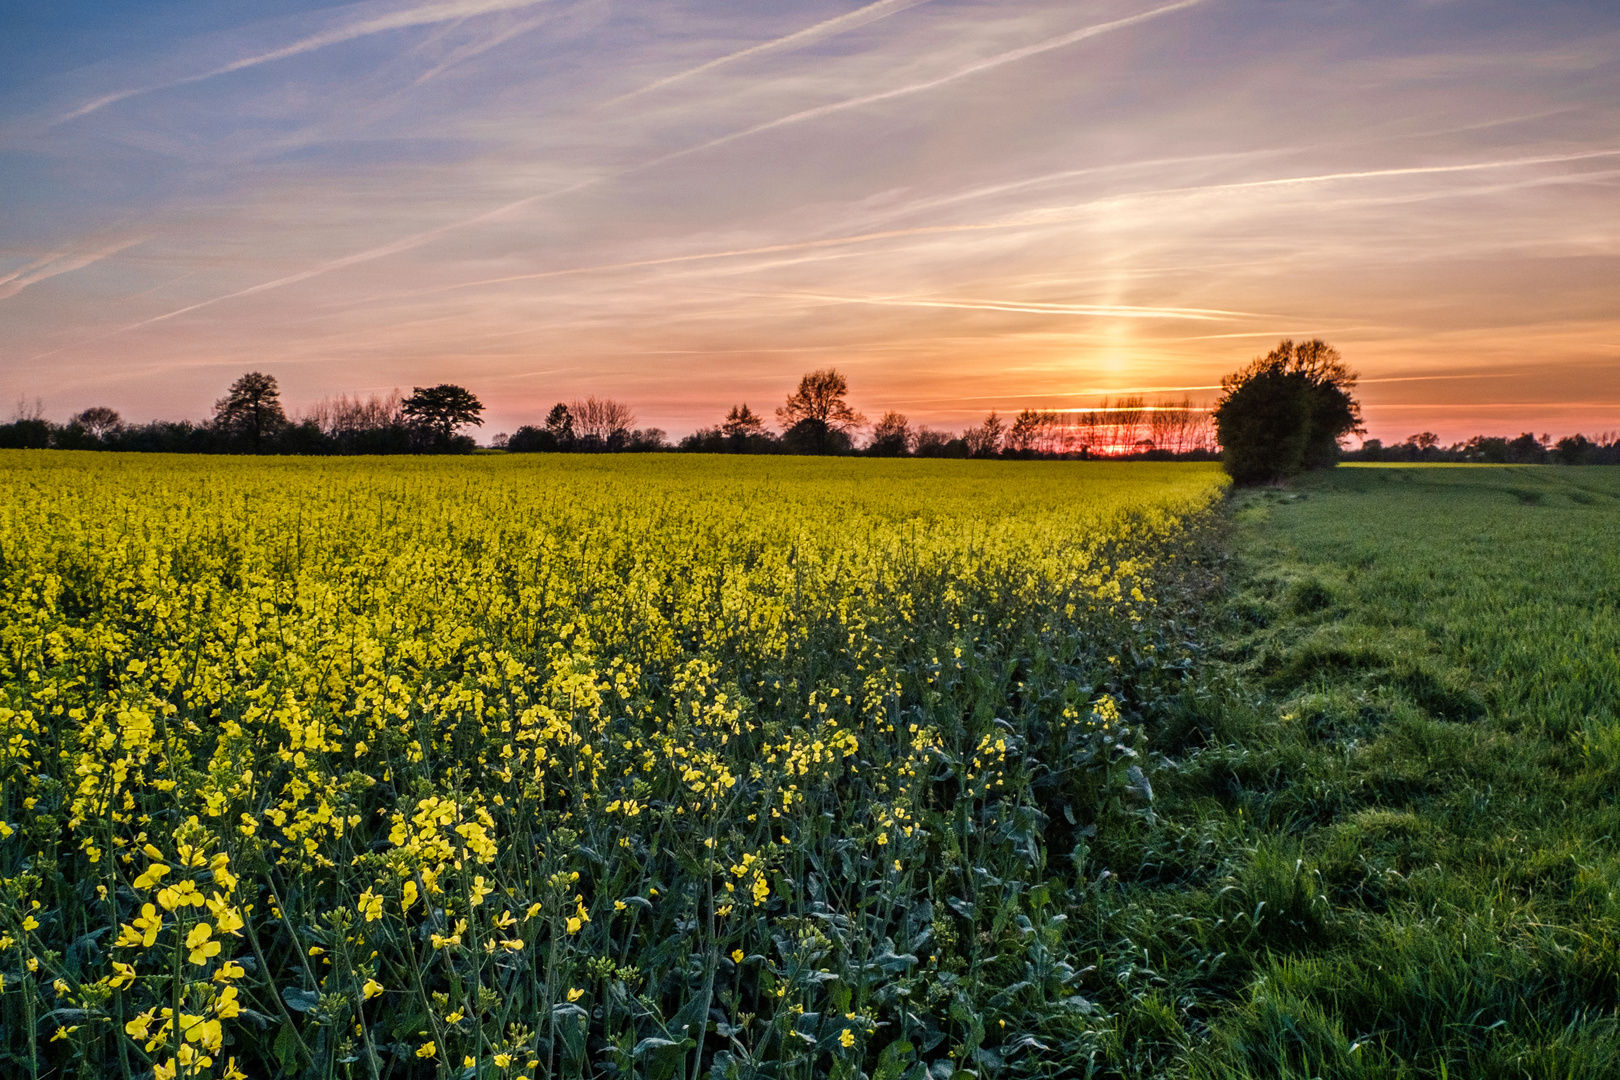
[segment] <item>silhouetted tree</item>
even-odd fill
[[[545,423],[545,430],[551,435],[558,449],[567,449],[573,443],[575,436],[574,419],[567,405],[559,401],[548,413]]]
[[[324,398],[309,409],[303,422],[315,424],[326,443],[326,451],[344,454],[376,454],[406,452],[412,448],[412,432],[405,422],[402,411],[403,400],[398,390],[394,389],[386,395],[374,394],[364,398],[346,394]]]
[[[51,444],[52,429],[49,422],[41,418],[21,417],[8,424],[0,425],[0,449],[47,449]]]
[[[1222,380],[1222,395],[1213,413],[1226,471],[1240,484],[1275,482],[1307,469],[1331,467],[1338,460],[1338,438],[1361,429],[1359,406],[1349,394],[1357,379],[1332,347],[1317,339],[1297,345],[1286,339],[1270,353]]]
[[[723,423],[713,427],[701,428],[682,438],[677,448],[686,452],[717,453],[766,454],[780,452],[783,448],[782,441],[765,429],[765,420],[746,404],[732,406]]]
[[[559,449],[558,441],[554,433],[547,428],[524,424],[509,436],[503,448],[513,453],[553,452]]]
[[[747,448],[750,440],[765,435],[764,418],[753,412],[746,402],[731,408],[719,430],[734,451],[742,451]]]
[[[1029,409],[1025,408],[1016,416],[1006,439],[1008,448],[1020,452],[1026,453],[1040,449],[1041,445],[1058,422],[1057,412]]]
[[[948,432],[923,427],[916,430],[913,452],[916,456],[927,457],[965,456],[965,447],[962,454],[946,453],[952,443],[961,443],[961,439],[956,439]]]
[[[458,430],[468,425],[481,426],[484,406],[470,391],[456,384],[440,384],[429,388],[413,387],[412,394],[401,402],[400,411],[405,422],[426,448],[441,452],[456,447]]]
[[[77,425],[94,439],[101,440],[121,430],[123,426],[120,414],[109,407],[99,406],[86,409],[75,415],[70,422]]]
[[[804,455],[843,454],[853,452],[855,442],[849,430],[831,428],[818,420],[806,419],[798,422],[784,432],[781,438],[781,445],[786,453]]]
[[[871,441],[866,449],[871,455],[889,457],[904,456],[911,451],[915,437],[908,423],[906,416],[893,411],[887,411],[874,427]]]
[[[734,438],[762,434],[764,430],[764,419],[752,411],[746,402],[731,408],[721,428],[723,435]]]
[[[571,402],[568,408],[571,419],[573,435],[586,450],[623,450],[628,441],[636,418],[632,409],[627,405],[612,399],[591,397]]]
[[[785,430],[784,441],[797,453],[821,453],[847,451],[852,445],[850,432],[864,424],[865,418],[847,403],[848,388],[846,379],[833,368],[814,371],[803,376],[796,390],[775,413]]]
[[[653,427],[629,431],[622,447],[625,452],[639,453],[657,452],[670,449],[665,430]]]
[[[1111,453],[1126,455],[1142,451],[1143,427],[1148,415],[1146,399],[1141,394],[1119,398],[1111,408],[1105,409],[1104,414],[1109,431],[1108,441]]]
[[[1520,464],[1536,464],[1545,461],[1547,455],[1546,436],[1538,440],[1533,433],[1526,432],[1506,443],[1506,458],[1509,463]]]
[[[999,454],[1004,436],[1005,423],[993,409],[983,422],[976,427],[965,430],[962,437],[966,444],[969,457],[991,457]]]
[[[1568,465],[1577,465],[1586,463],[1597,446],[1581,434],[1560,438],[1554,448],[1554,453],[1560,463]]]
[[[258,372],[248,372],[234,382],[225,397],[216,402],[212,424],[216,431],[235,442],[244,442],[255,452],[261,451],[266,441],[289,423],[281,404],[279,386],[274,376]]]

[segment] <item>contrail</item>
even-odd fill
[[[0,299],[5,299],[15,295],[30,285],[47,278],[82,268],[141,242],[144,236],[124,240],[93,251],[70,254],[66,252],[54,252],[17,271],[0,278]]]
[[[1344,179],[1359,179],[1411,175],[1441,174],[1560,163],[1620,155],[1620,149],[1606,149],[1572,154],[1511,159],[1440,166],[1419,166],[1353,171],[1211,185],[1181,189],[1168,189],[1150,194],[1167,194],[1188,191],[1239,189],[1284,186],[1325,182]]]
[[[160,322],[231,299],[243,297],[309,279],[339,269],[408,250],[454,230],[498,218],[510,212],[549,196],[565,194],[586,186],[595,181],[584,181],[565,189],[524,198],[476,216],[405,237],[385,245],[321,264],[295,274],[202,301],[71,343],[29,358],[29,362],[46,358],[66,350]]]
[[[1505,373],[1482,373],[1459,375],[1441,375],[1373,378],[1361,378],[1357,381],[1362,384],[1449,380],[1471,380],[1493,378],[1511,378],[1524,377],[1525,373],[1517,372],[1507,372]]]
[[[801,112],[637,165],[623,172],[631,173],[766,130],[832,112],[931,89],[954,80],[1198,4],[1204,0],[1181,0],[1137,15],[1092,26],[992,57],[937,79]],[[170,319],[223,301],[251,295],[414,248],[448,232],[483,222],[543,199],[563,195],[599,183],[599,177],[557,191],[526,197],[472,218],[406,237],[387,245],[321,264],[308,270],[190,305],[75,343],[82,344]],[[412,9],[315,35],[281,49],[167,85],[179,85],[388,29],[525,6],[545,0],[457,0]],[[901,230],[818,242],[772,246],[735,252],[686,256],[527,275],[468,284],[490,284],[508,280],[527,280],[595,270],[617,269],[823,246],[918,233],[1009,227],[1014,223]],[[80,116],[113,101],[158,87],[129,91],[93,102],[67,117]],[[889,1],[881,0],[842,18],[851,18]],[[40,359],[63,350],[58,349],[32,358]]]
[[[445,0],[351,23],[308,36],[281,48],[243,58],[199,74],[157,84],[118,91],[93,100],[58,118],[54,123],[61,123],[82,117],[119,101],[150,92],[193,83],[381,32],[465,18],[528,6],[546,0]]]
[[[1115,196],[1042,212],[1043,218],[1029,215],[1011,220],[886,230],[815,240],[613,263],[597,264],[465,282],[411,294],[427,295],[475,287],[610,271],[848,245],[909,236],[1036,227],[1054,221],[1057,210],[1070,213],[1121,201],[1209,191],[1249,189],[1390,176],[1455,173],[1564,162],[1620,155],[1620,148],[1582,153],[1441,166],[1424,166],[1346,172],[1161,190]],[[414,248],[450,232],[496,218],[543,199],[571,193],[600,182],[593,178],[557,191],[527,197],[479,215],[407,237],[373,249],[331,261],[285,277],[196,303],[32,357],[36,361],[73,347],[173,318],[226,300],[248,296]],[[1215,337],[1265,336],[1258,332]]]
[[[420,87],[446,70],[545,24],[556,17],[556,13],[548,13],[504,29],[488,40],[456,49],[449,57],[416,79],[411,86]]]
[[[576,275],[588,273],[676,264],[752,255],[838,246],[906,236],[1018,227],[1024,227],[1022,222],[994,222],[974,224],[920,227],[867,233],[809,241],[794,242],[756,247],[575,267],[466,282],[423,291],[411,295],[426,295],[482,286]]]
[[[119,333],[167,320],[192,311],[231,299],[243,297],[302,281],[353,265],[396,254],[414,248],[453,231],[492,220],[544,198],[569,193],[595,181],[585,181],[560,191],[527,197],[491,210],[472,218],[459,221],[405,237],[382,246],[327,262],[294,274],[206,300],[129,325],[108,333]]]
[[[716,147],[772,129],[895,98],[927,91],[960,79],[1052,50],[1201,4],[1205,0],[1179,0],[1173,3],[1131,16],[1090,26],[1050,39],[993,56],[934,79],[805,110],[666,155],[646,164],[657,164]]]
[[[880,19],[928,1],[926,0],[879,0],[877,2],[779,38],[738,51],[664,78],[599,104],[598,108],[607,108],[633,98],[697,76],[738,60],[792,48]]]
[[[857,297],[809,293],[777,293],[768,295],[793,297],[843,303],[889,306],[1001,311],[1020,313],[1117,317],[1122,318],[1179,319],[1203,321],[1223,321],[1236,318],[1276,318],[1274,316],[1217,309],[1158,307],[1122,305],[1057,304],[1053,303],[942,299],[917,299],[870,297]]]
[[[1389,176],[1436,174],[1488,170],[1620,155],[1620,148],[1574,154],[1441,166],[1423,166],[1336,173],[1149,191],[1110,196],[1085,203],[1049,209],[1007,220],[874,231],[824,239],[612,263],[597,264],[464,282],[412,294],[424,295],[483,286],[615,270],[639,268],[863,243],[908,236],[1005,229],[1029,228],[1052,222],[1059,212],[1071,213],[1129,200],[1210,191],[1259,188]],[[1254,317],[1251,313],[1226,313]]]

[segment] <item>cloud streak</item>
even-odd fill
[[[131,237],[89,250],[54,252],[10,274],[0,277],[0,300],[10,298],[29,286],[46,279],[83,268],[142,242],[145,237]]]
[[[384,32],[463,19],[530,6],[547,0],[446,0],[361,18],[303,38],[283,47],[254,54],[196,74],[149,85],[119,90],[94,99],[59,117],[55,123],[64,123],[83,117],[115,103],[144,94],[191,84]],[[378,5],[368,5],[359,5],[370,9]]]
[[[417,233],[371,249],[328,261],[299,272],[189,305],[126,326],[110,333],[121,333],[161,322],[226,301],[250,296],[307,280],[349,267],[409,251],[458,230],[497,220],[536,201],[578,189],[582,184],[559,192],[545,193],[511,202],[476,216]]]
[[[779,127],[855,107],[938,88],[959,79],[1197,5],[1205,0],[1179,0],[1138,14],[1093,25],[982,60],[935,79],[800,112],[621,170],[621,175],[653,168],[678,158]],[[529,196],[466,219],[412,235],[372,249],[322,263],[309,269],[169,311],[87,340],[95,340],[162,322],[229,300],[243,298],[416,248],[457,230],[494,220],[538,201],[574,192],[601,182],[597,176],[557,191]],[[455,0],[367,20],[303,39],[292,45],[168,85],[190,82],[386,30],[524,6],[546,0]],[[885,238],[885,233],[866,236],[768,246],[736,252],[700,254],[515,276],[469,284],[490,284],[608,270],[836,245]],[[868,13],[867,21],[898,11],[902,4],[897,0],[891,8],[876,4],[756,48],[772,47],[799,36],[848,29],[847,20]],[[984,224],[892,231],[889,235],[1005,228],[1009,223]],[[120,98],[114,96],[91,104],[96,107]],[[911,0],[902,6],[914,6],[927,0]],[[833,31],[823,29],[837,23]]]
[[[935,89],[965,78],[1092,38],[1136,25],[1202,4],[1206,0],[1180,0],[1141,13],[1093,25],[984,59],[942,76],[797,112],[669,154],[648,164],[659,164],[718,147],[771,130]]]
[[[478,391],[507,430],[573,393],[623,397],[667,430],[710,421],[736,387],[773,395],[806,365],[839,364],[864,402],[912,400],[918,422],[957,424],[993,402],[1080,405],[1128,386],[1202,387],[1281,336],[1328,337],[1367,378],[1370,427],[1383,436],[1374,405],[1513,396],[1499,378],[1471,386],[1471,373],[1521,372],[1549,397],[1613,401],[1620,390],[1613,288],[1620,257],[1620,67],[1548,60],[1566,54],[1595,59],[1620,35],[1620,10],[1579,4],[1553,21],[1516,9],[1488,25],[1456,5],[1401,5],[1371,23],[1350,7],[1154,0],[818,0],[811,5],[679,0],[675,6],[595,0],[374,0],[213,31],[228,16],[203,0],[133,6],[117,27],[64,10],[48,15],[22,71],[47,73],[61,55],[108,56],[91,71],[0,83],[0,115],[43,119],[5,126],[6,212],[0,216],[0,396],[41,393],[62,408],[108,403],[132,418],[207,408],[227,374],[253,366],[281,373],[291,401],[364,386],[454,380]],[[150,240],[120,256],[135,230]]]
[[[503,28],[486,39],[457,48],[447,57],[413,81],[412,88],[419,88],[445,71],[469,61],[486,52],[532,31],[549,22],[555,17],[555,13],[548,13]],[[545,0],[532,0],[537,3]]]
[[[609,108],[645,94],[657,91],[744,59],[761,58],[776,53],[805,46],[828,37],[859,27],[924,3],[929,0],[878,0],[861,8],[778,38],[734,52],[658,80],[602,103],[599,108]]]
[[[1196,308],[1156,307],[1129,305],[1070,304],[1007,301],[881,297],[866,297],[802,293],[798,294],[771,294],[838,303],[884,306],[1004,312],[1034,314],[1136,319],[1175,319],[1199,321],[1225,321],[1244,318],[1277,318],[1253,313]]]

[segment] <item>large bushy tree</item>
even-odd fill
[[[122,418],[118,412],[106,406],[95,406],[84,410],[77,414],[70,420],[70,424],[76,425],[82,429],[93,439],[100,440],[117,433],[123,426]]]
[[[427,449],[442,451],[450,449],[457,445],[457,433],[464,426],[481,426],[484,407],[477,397],[463,387],[453,384],[440,384],[429,388],[413,387],[413,393],[401,402],[400,411],[406,423],[418,436]]]
[[[570,419],[572,435],[578,440],[579,448],[590,450],[622,450],[628,442],[636,417],[629,405],[612,399],[591,396],[583,400],[575,400],[568,405],[567,412]]]
[[[1359,406],[1351,394],[1357,378],[1333,347],[1318,339],[1298,344],[1286,339],[1265,356],[1222,380],[1222,394],[1213,412],[1224,467],[1238,484],[1278,482],[1307,469],[1331,468],[1338,461],[1340,437],[1362,430]]]
[[[845,452],[852,447],[851,432],[865,423],[865,417],[847,403],[848,386],[845,377],[833,368],[814,371],[803,376],[796,390],[775,413],[785,432],[784,440],[793,451],[803,453]]]
[[[263,449],[266,441],[288,425],[289,421],[280,402],[279,386],[274,376],[259,372],[249,372],[237,379],[230,387],[225,397],[216,402],[213,423],[214,428],[230,440],[247,444],[255,453]]]
[[[915,441],[915,436],[906,416],[894,411],[887,411],[875,426],[866,451],[873,456],[896,457],[909,454]]]

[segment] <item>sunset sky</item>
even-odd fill
[[[1475,434],[1620,430],[1620,3],[1447,1],[1183,0],[1177,3],[941,0],[397,0],[335,5],[286,0],[20,0],[0,7],[0,405],[38,397],[53,420],[101,403],[134,420],[204,417],[230,381],[249,368],[275,373],[294,411],[330,394],[457,381],[490,406],[483,436],[539,421],[553,401],[591,394],[618,397],[674,436],[717,421],[737,401],[768,413],[807,369],[834,365],[848,375],[857,407],[956,428],[992,409],[1083,407],[1122,391],[1211,399],[1220,376],[1286,337],[1328,339],[1358,371],[1369,433],[1390,441],[1427,428],[1449,441]]]

